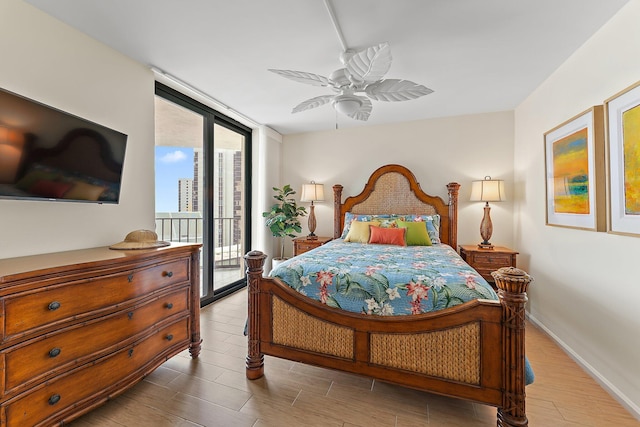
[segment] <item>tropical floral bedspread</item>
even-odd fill
[[[295,257],[279,265],[270,275],[281,279],[297,291],[332,307],[365,314],[394,315],[419,314],[451,307],[475,299],[497,299],[497,296],[489,284],[458,255],[449,245],[435,244],[431,246],[404,246],[352,243],[338,239]]]

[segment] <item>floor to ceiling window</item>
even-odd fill
[[[201,304],[206,304],[245,285],[243,255],[249,245],[249,183],[251,135],[250,129],[230,119],[208,107],[164,85],[157,83],[155,104],[156,232],[161,239],[169,241],[202,243],[201,264]]]

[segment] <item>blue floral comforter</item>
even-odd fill
[[[402,246],[354,243],[338,239],[286,261],[273,270],[269,275],[279,278],[297,291],[332,307],[365,314],[386,315],[419,314],[451,307],[475,299],[490,299],[497,300],[497,296],[489,284],[448,245],[436,244],[432,246]]]

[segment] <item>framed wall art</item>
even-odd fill
[[[546,225],[558,226],[597,231],[606,231],[605,164],[604,141],[604,115],[602,106],[596,106],[570,119],[544,134],[545,150],[546,196]]]
[[[640,81],[634,85],[617,94],[605,101],[605,107],[607,124],[608,174],[608,206],[609,216],[608,231],[614,233],[636,235],[640,235]]]

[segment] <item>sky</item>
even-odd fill
[[[194,152],[193,148],[165,146],[155,146],[155,169],[156,199],[155,208],[156,212],[178,212],[178,180],[182,178],[188,178],[193,179],[193,164]]]

